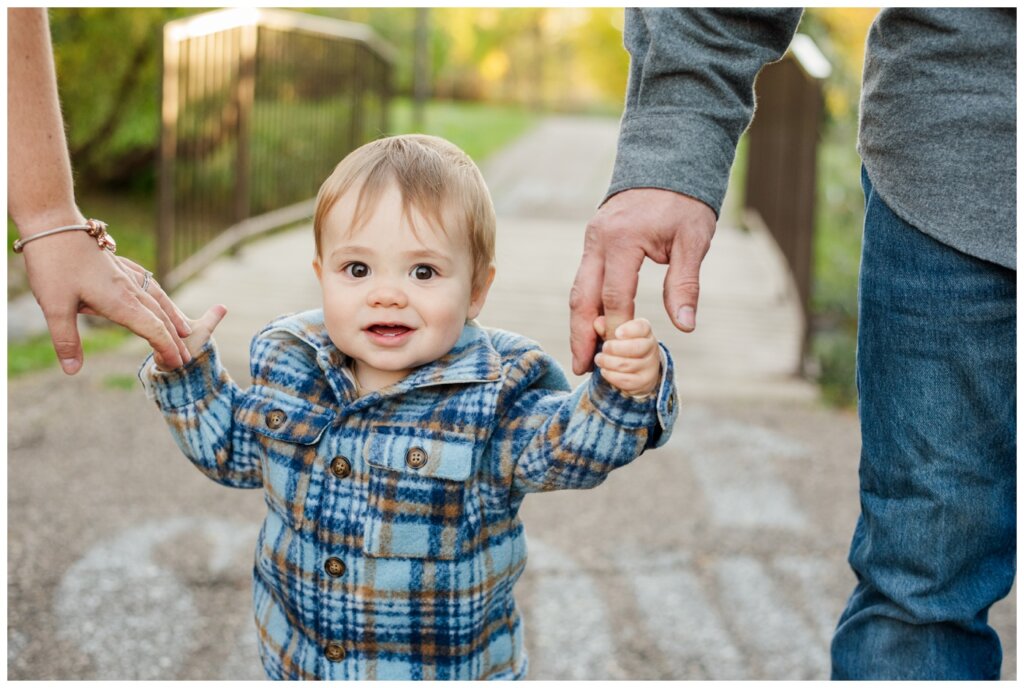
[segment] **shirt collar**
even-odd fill
[[[368,395],[390,396],[416,388],[450,384],[461,384],[496,381],[502,378],[501,357],[493,346],[485,330],[475,321],[467,321],[454,347],[441,358],[417,368],[396,384]],[[270,327],[271,332],[286,332],[315,350],[317,359],[322,365],[337,368],[348,367],[350,360],[335,347],[328,334],[324,323],[322,308],[283,318]]]

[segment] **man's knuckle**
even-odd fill
[[[77,354],[78,346],[77,342],[67,339],[57,339],[53,341],[53,347],[58,357],[65,358]]]
[[[77,312],[72,307],[65,303],[52,303],[48,302],[39,304],[44,316],[47,320],[56,319],[65,319],[74,316]]]
[[[589,295],[588,291],[578,284],[574,284],[570,291],[569,300],[570,309],[574,312],[583,311],[591,311],[596,312],[593,302]]]

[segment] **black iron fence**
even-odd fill
[[[808,36],[797,34],[784,60],[766,66],[759,75],[756,83],[757,107],[749,132],[745,207],[755,215],[748,222],[762,222],[773,236],[789,264],[804,313],[804,354],[807,349],[809,315],[813,272],[813,245],[817,171],[817,153],[823,113],[823,80],[830,74],[831,66]]]
[[[164,32],[162,117],[157,255],[157,275],[165,287],[173,289],[225,251],[249,237],[310,216],[318,186],[346,152],[385,133],[394,51],[363,25],[288,11],[241,8],[211,12],[168,23]]]

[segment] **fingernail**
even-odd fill
[[[183,321],[185,335],[186,337],[191,335],[193,331],[189,324],[187,322]]]
[[[695,312],[693,308],[689,306],[684,306],[679,309],[676,316],[677,322],[686,330],[693,330],[695,327]]]
[[[64,372],[68,374],[72,374],[76,372],[80,368],[81,362],[77,359],[70,358],[66,359],[61,359],[61,365]]]

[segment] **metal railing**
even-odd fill
[[[157,256],[157,275],[165,287],[172,290],[218,256],[249,237],[311,216],[317,188],[341,158],[354,148],[387,132],[387,116],[394,51],[365,26],[296,12],[243,8],[211,12],[168,23],[164,30]]]
[[[756,112],[748,133],[749,139],[745,207],[757,215],[749,221],[763,223],[774,237],[791,270],[803,312],[802,354],[806,354],[809,332],[817,171],[817,153],[824,105],[822,81],[831,73],[831,67],[809,36],[797,33],[785,58],[767,66],[760,72],[755,87],[757,98]]]

